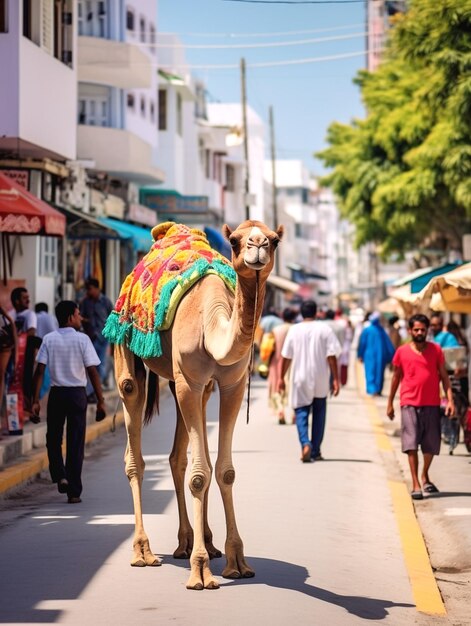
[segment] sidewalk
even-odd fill
[[[41,422],[37,424],[27,421],[24,426],[22,435],[14,436],[4,435],[0,441],[0,497],[12,490],[33,479],[44,470],[48,470],[48,462],[46,448],[46,417],[47,395],[41,401]],[[110,430],[123,424],[124,420],[117,389],[104,392],[107,416],[102,422],[95,422],[96,404],[90,404],[87,409],[87,420],[86,441],[87,445]],[[116,412],[116,416],[113,423],[113,417]]]
[[[440,455],[434,458],[430,473],[432,482],[440,489],[439,493],[427,496],[421,501],[414,501],[414,509],[426,546],[432,567],[439,585],[442,596],[446,603],[449,611],[459,611],[457,604],[461,594],[464,605],[471,580],[471,499],[470,472],[471,456],[461,440],[451,457],[448,453],[448,446],[442,443]],[[392,446],[396,465],[409,493],[411,489],[410,473],[407,456],[401,452],[400,425],[400,415],[398,394],[395,401],[396,417],[392,423],[386,416],[387,399],[389,392],[391,375],[387,373],[382,397],[368,398],[364,392],[364,381],[362,368],[357,364],[356,371],[359,393],[372,408],[378,428],[384,430]],[[421,456],[419,470],[422,465]]]

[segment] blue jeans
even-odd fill
[[[299,439],[301,446],[310,445],[311,449],[311,458],[321,455],[321,444],[324,436],[326,416],[327,397],[323,398],[314,398],[310,405],[299,407],[295,409],[296,423]],[[309,422],[309,416],[312,408],[311,440],[309,438],[308,430]]]

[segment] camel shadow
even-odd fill
[[[348,613],[360,618],[374,621],[385,619],[389,614],[391,609],[396,607],[407,608],[415,608],[414,604],[403,602],[395,602],[390,600],[356,595],[345,595],[314,585],[307,581],[313,578],[304,566],[277,560],[257,557],[248,557],[249,564],[256,572],[255,578],[222,581],[222,587],[228,589],[235,585],[264,585],[278,589],[283,589],[304,594],[314,599],[342,608]],[[211,565],[212,573],[220,578],[225,565],[224,555],[222,559],[212,560]],[[164,564],[172,564],[189,570],[188,561],[175,560],[171,555],[164,555]]]

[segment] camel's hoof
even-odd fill
[[[146,565],[145,561],[141,558],[138,559],[133,561],[132,560],[131,565],[133,567],[145,567]]]
[[[205,589],[219,589],[220,587],[219,583],[214,579],[212,579],[206,584],[205,585]]]
[[[229,569],[231,570],[224,570],[222,574],[223,577],[229,579],[240,579],[241,575],[239,571],[234,569]]]
[[[203,590],[204,588],[202,583],[200,582],[196,583],[187,583],[186,588],[190,590]]]
[[[209,546],[206,546],[207,551],[210,559],[221,558],[223,553],[212,545]]]
[[[147,566],[156,567],[160,566],[162,565],[162,561],[156,557],[154,559],[147,562],[146,563]]]
[[[191,554],[191,550],[189,549],[182,549],[178,548],[174,551],[173,556],[173,558],[178,559],[189,559]]]
[[[255,572],[252,570],[247,570],[242,573],[243,578],[251,578],[255,576]]]

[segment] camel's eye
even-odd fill
[[[236,237],[230,237],[229,240],[229,242],[232,248],[234,248],[238,245],[239,241],[240,240]]]
[[[276,249],[279,243],[280,243],[280,239],[279,238],[275,238],[272,240],[272,244],[275,249]]]

